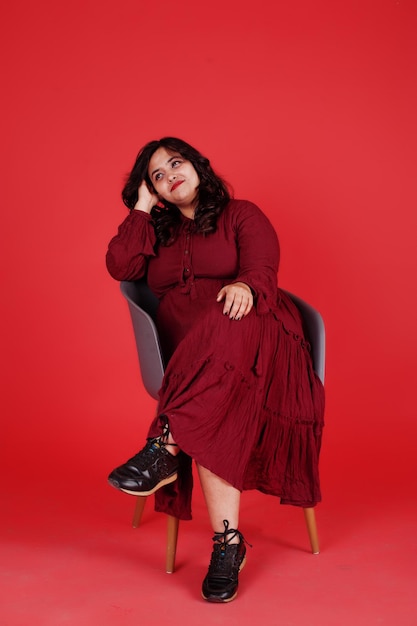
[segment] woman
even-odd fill
[[[277,288],[279,249],[276,234],[266,216],[251,202],[231,199],[225,184],[213,171],[208,160],[183,140],[170,137],[148,143],[140,152],[121,195],[130,212],[109,244],[106,267],[116,280],[136,280],[145,276],[151,289],[160,299],[157,320],[163,350],[168,362],[160,394],[158,412],[150,427],[148,442],[142,450],[110,474],[109,483],[127,493],[137,495],[155,494],[156,509],[184,519],[191,519],[191,459],[195,459],[214,534],[213,554],[202,588],[203,597],[212,602],[227,602],[237,597],[238,573],[245,561],[246,546],[239,528],[240,491],[254,488],[279,497],[283,503],[313,507],[320,499],[318,464],[324,409],[323,387],[313,371],[308,345],[304,339],[299,312],[285,294]]]

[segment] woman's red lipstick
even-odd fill
[[[178,186],[184,182],[183,180],[179,180],[181,181],[177,181],[172,185],[171,190],[171,192],[175,190]]]

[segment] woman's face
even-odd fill
[[[156,150],[149,161],[148,173],[155,190],[161,198],[175,205],[181,209],[191,208],[195,203],[198,193],[199,177],[191,162],[183,158],[179,153],[168,151],[162,147]]]

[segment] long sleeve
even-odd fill
[[[248,284],[254,292],[258,313],[264,313],[270,310],[274,310],[277,304],[277,275],[280,255],[278,239],[275,230],[268,219],[257,206],[249,202],[242,202],[240,210],[236,212],[236,221],[235,228],[237,235],[237,241],[239,260],[239,269],[236,280]]]
[[[145,275],[147,266],[148,259],[155,256],[155,249],[156,238],[150,214],[140,211],[132,210],[119,227],[117,235],[111,239],[106,256],[106,264],[109,272],[113,278],[120,281],[125,280],[136,280],[141,278]]]

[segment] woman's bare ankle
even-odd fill
[[[177,444],[173,441],[168,441],[170,442],[165,444],[165,448],[172,456],[176,456],[179,452],[179,448]]]
[[[176,456],[179,452],[179,448],[174,439],[171,433],[169,426],[168,420],[166,420],[164,425],[162,434],[160,438],[161,443],[163,444],[165,448],[172,456]]]

